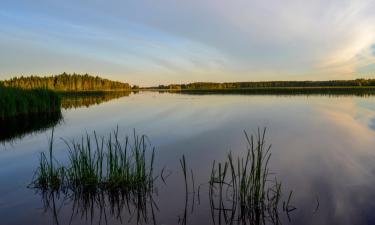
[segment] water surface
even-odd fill
[[[282,183],[285,190],[293,190],[293,204],[297,209],[290,214],[290,221],[282,215],[283,224],[375,224],[375,194],[375,98],[370,96],[321,96],[317,95],[287,96],[265,95],[194,95],[151,92],[143,92],[102,102],[97,102],[80,107],[76,103],[68,102],[70,106],[62,111],[62,120],[55,125],[55,141],[54,150],[58,159],[62,161],[66,160],[67,150],[62,138],[69,140],[79,138],[86,132],[90,133],[95,130],[99,135],[108,135],[118,124],[121,134],[132,134],[134,127],[137,133],[147,135],[156,149],[156,171],[164,167],[171,172],[166,185],[159,181],[155,200],[156,204],[155,215],[156,224],[178,224],[185,213],[185,191],[179,161],[182,155],[186,156],[188,167],[194,170],[196,184],[203,184],[208,182],[212,160],[223,160],[230,150],[235,154],[242,154],[247,149],[243,131],[250,133],[256,132],[258,127],[267,127],[266,142],[272,145],[271,169]],[[48,150],[48,139],[51,134],[51,127],[4,142],[0,146],[0,212],[1,224],[54,224],[58,222],[62,224],[103,224],[103,220],[96,213],[93,218],[81,213],[72,215],[72,203],[56,196],[57,214],[57,222],[53,210],[44,210],[42,196],[27,188],[37,167],[40,152]],[[195,199],[193,210],[189,199],[186,224],[214,224],[205,187],[203,186],[199,204]],[[137,224],[137,217],[126,211],[121,212],[121,218],[112,215],[108,209],[108,224]],[[1,127],[3,132],[11,127]]]

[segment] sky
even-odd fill
[[[203,81],[227,82],[233,81],[286,80],[321,80],[367,78],[375,78],[375,0],[369,0],[226,0],[76,0],[0,0],[0,80],[22,75],[50,75],[65,72],[87,73],[140,85],[149,85]]]

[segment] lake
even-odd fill
[[[0,224],[107,224],[157,224],[194,224],[198,225],[215,224],[227,224],[225,212],[210,205],[208,185],[213,162],[223,161],[230,150],[233,155],[245,155],[247,144],[244,131],[249,134],[256,134],[258,129],[267,128],[265,139],[267,144],[272,144],[269,165],[273,177],[282,183],[283,199],[288,199],[289,192],[293,191],[291,203],[296,209],[286,213],[280,210],[279,216],[282,224],[375,224],[375,104],[375,97],[370,96],[332,95],[238,95],[212,94],[208,95],[148,92],[140,92],[93,100],[70,98],[63,101],[62,117],[54,118],[42,126],[37,125],[35,131],[31,128],[24,129],[17,134],[14,123],[0,127],[4,134],[0,148]],[[134,131],[138,134],[145,134],[155,148],[155,175],[164,169],[165,183],[158,178],[153,199],[140,206],[102,204],[89,198],[77,202],[62,193],[46,196],[28,187],[38,166],[40,153],[47,152],[53,125],[54,127],[54,151],[56,159],[66,163],[68,150],[63,140],[80,140],[83,135],[92,135],[94,131],[100,136],[106,136],[118,126],[120,135],[132,135]],[[200,190],[186,194],[183,173],[179,161],[183,154],[186,158],[187,169],[193,171],[195,185]]]

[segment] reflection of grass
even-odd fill
[[[130,225],[134,220],[135,224],[156,224],[155,210],[158,210],[158,206],[153,198],[153,193],[148,192],[144,193],[140,192],[136,193],[114,193],[102,191],[96,191],[74,192],[75,193],[61,195],[61,192],[43,191],[45,192],[40,192],[42,199],[45,212],[50,211],[53,216],[53,220],[56,225],[60,224],[60,210],[64,207],[71,207],[70,222],[65,224],[71,224],[74,219],[78,219],[85,220],[91,224],[111,224],[109,222],[112,218]],[[63,218],[66,214],[62,214]]]
[[[59,124],[62,120],[62,115],[60,110],[56,112],[48,113],[42,113],[26,115],[21,115],[12,117],[5,120],[0,120],[0,142],[11,142],[17,139],[20,139],[26,135],[31,133],[35,133],[42,132],[46,130]]]
[[[51,139],[50,143],[49,158],[43,153],[41,154],[40,165],[36,172],[36,176],[32,184],[33,187],[45,190],[50,189],[55,190],[61,188],[66,188],[76,192],[83,192],[88,190],[123,191],[125,192],[143,190],[148,191],[153,188],[153,171],[154,151],[152,152],[149,164],[146,159],[146,151],[149,147],[145,136],[139,136],[134,133],[132,144],[129,138],[125,137],[124,144],[120,143],[117,129],[107,139],[103,138],[98,138],[94,132],[95,141],[93,143],[89,136],[83,137],[80,143],[74,142],[66,142],[69,148],[69,163],[65,166],[56,167],[57,162],[54,161],[52,147],[53,140]]]

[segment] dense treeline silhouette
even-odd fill
[[[39,114],[52,113],[60,111],[60,98],[57,93],[50,90],[44,89],[35,89],[29,90],[17,88],[9,87],[5,87],[0,84],[0,120],[6,119],[11,117],[32,114]]]
[[[198,82],[186,84],[159,85],[156,89],[170,89],[174,90],[183,89],[189,89],[193,90],[204,89],[235,89],[258,88],[277,88],[300,87],[300,88],[307,87],[362,87],[375,86],[375,79],[357,79],[355,80],[342,80],[320,81],[272,81],[250,82],[229,82],[225,83],[203,82]]]
[[[131,88],[129,84],[110,80],[101,78],[97,76],[92,76],[87,74],[83,75],[62,73],[62,74],[54,76],[44,77],[33,76],[25,77],[16,77],[9,80],[2,81],[2,84],[6,87],[16,87],[26,89],[45,88],[57,91],[82,91],[105,90],[130,90]]]

